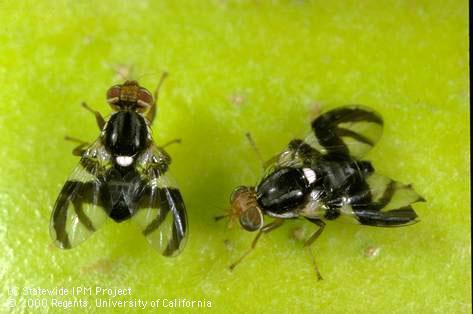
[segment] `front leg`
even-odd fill
[[[260,237],[264,234],[266,234],[276,229],[282,225],[284,221],[283,219],[277,219],[272,222],[262,227],[258,232],[258,233],[252,242],[251,247],[236,261],[229,266],[229,269],[232,270],[255,248],[258,241]]]
[[[103,130],[104,127],[106,122],[102,115],[97,111],[88,106],[85,102],[82,102],[82,106],[87,110],[93,114],[94,114],[97,124],[100,130]]]
[[[163,73],[157,86],[154,93],[153,102],[151,105],[151,107],[148,112],[146,116],[147,120],[149,121],[150,125],[152,124],[155,118],[156,114],[156,110],[159,94],[160,89],[165,79],[167,78],[168,74],[167,72],[163,72]]]

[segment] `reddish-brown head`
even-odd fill
[[[232,194],[230,198],[230,211],[228,215],[230,219],[230,225],[236,220],[238,220],[240,224],[245,230],[250,231],[257,231],[262,227],[264,223],[263,214],[256,201],[256,197],[255,188],[253,187],[240,186],[235,189]]]
[[[128,109],[135,110],[141,113],[146,112],[152,105],[154,100],[152,94],[146,89],[142,87],[135,81],[127,81],[120,85],[116,85],[111,87],[107,92],[107,102],[111,105],[113,109],[117,110],[121,110]]]

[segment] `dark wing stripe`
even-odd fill
[[[82,206],[82,200],[75,199],[73,203],[75,212],[80,222],[81,223],[90,231],[95,232],[96,230],[88,216],[84,213]]]
[[[165,219],[166,218],[169,211],[169,208],[167,207],[161,207],[161,211],[159,215],[141,232],[146,236],[152,233],[160,227],[162,223]]]
[[[146,236],[152,233],[159,228],[166,217],[168,212],[167,211],[161,216],[156,217],[142,232],[143,234],[144,235]]]
[[[419,195],[418,194],[418,198],[412,203],[421,202],[426,202],[426,200],[423,196]],[[407,184],[405,187],[409,189],[413,190],[413,188],[412,184]]]
[[[335,154],[350,155],[350,148],[341,137],[349,137],[361,143],[373,146],[380,136],[380,132],[374,134],[375,140],[369,138],[362,132],[372,132],[375,128],[371,127],[366,130],[358,132],[350,129],[350,126],[340,126],[344,123],[351,123],[355,128],[355,124],[363,122],[374,123],[382,127],[383,121],[379,115],[370,109],[360,107],[350,106],[335,109],[327,112],[316,118],[311,125],[318,143],[329,153]],[[367,151],[370,148],[362,148],[358,147],[359,150],[357,154],[360,155]],[[356,147],[352,147],[352,152],[356,152]],[[348,145],[354,145],[352,142]]]
[[[152,209],[156,211],[154,218],[151,222],[144,226],[142,232],[148,239],[153,246],[159,246],[163,245],[164,248],[162,252],[163,256],[174,256],[182,247],[182,242],[185,238],[187,233],[187,221],[185,207],[182,197],[178,189],[169,187],[157,187],[147,186],[144,190],[138,206],[138,210]],[[167,243],[156,243],[152,233],[159,231],[163,234],[157,238],[163,238],[167,239]],[[171,211],[172,217],[168,218]]]
[[[144,228],[142,232],[145,236],[149,235],[159,228],[166,218],[169,211],[170,210],[168,202],[166,200],[166,196],[161,188],[154,188],[150,186],[146,186],[142,194],[138,207],[138,209],[153,208],[157,210],[156,217]]]
[[[367,210],[378,211],[379,211],[387,205],[389,204],[396,190],[395,187],[396,185],[394,181],[390,181],[383,194],[379,200],[371,200],[374,202],[365,207]]]
[[[72,239],[68,233],[67,228],[72,218],[67,219],[69,214],[76,217],[84,228],[91,232],[95,232],[96,230],[90,218],[86,214],[83,209],[83,204],[87,203],[93,206],[99,205],[94,193],[98,191],[97,183],[91,181],[87,182],[71,181],[66,181],[60,193],[53,210],[52,221],[51,223],[56,235],[56,240],[60,243],[62,248],[68,249],[86,239]],[[69,212],[74,209],[74,214]]]
[[[338,204],[342,204],[347,195],[349,198],[349,204],[356,210],[358,206],[362,207],[362,208],[366,206],[366,204],[370,204],[372,201],[372,194],[370,190],[370,187],[365,180],[361,180],[361,182],[356,182],[358,183],[350,188],[348,188],[347,193],[341,192],[343,193],[339,197],[334,199]]]
[[[374,142],[370,139],[360,134],[355,132],[348,129],[342,128],[341,127],[337,129],[337,132],[338,136],[343,137],[350,137],[358,141],[371,146],[374,146]]]
[[[141,163],[143,175],[143,188],[137,200],[137,207],[132,219],[139,227],[150,245],[162,254],[166,256],[175,256],[180,253],[184,246],[187,235],[187,221],[184,203],[178,188],[175,187],[172,177],[167,171],[171,160],[170,156],[161,148],[152,145],[147,151],[143,153],[145,160]]]
[[[331,120],[326,115],[322,115],[312,123],[312,127],[315,133],[315,135],[318,141],[328,152],[333,153],[337,153],[345,155],[349,154],[348,148],[340,137],[335,133],[334,127]]]
[[[182,240],[182,235],[180,235],[175,227],[176,226],[173,226],[172,231],[172,237],[168,243],[167,247],[166,248],[163,252],[163,255],[166,256],[172,256],[179,248],[180,243]]]
[[[356,212],[356,213],[361,224],[374,226],[387,227],[393,227],[403,225],[411,224],[416,222],[417,215],[411,206],[411,205],[397,209],[391,210],[386,212],[378,211],[373,211],[369,210]]]
[[[383,123],[381,116],[371,109],[358,106],[346,106],[326,112],[313,120],[311,124],[312,131],[304,140],[296,139],[292,140],[284,151],[272,158],[264,164],[265,172],[264,178],[277,169],[285,167],[309,167],[316,166],[319,158],[329,156],[330,159],[346,160],[354,158],[359,159],[375,145],[382,135]]]
[[[168,201],[171,205],[171,209],[173,213],[173,218],[172,237],[163,253],[166,256],[170,256],[174,254],[179,248],[187,232],[187,228],[186,213],[184,203],[181,195],[178,189],[171,188],[167,188],[166,191]]]
[[[81,224],[82,224],[90,231],[95,232],[96,230],[92,222],[88,216],[84,213],[82,205],[86,203],[101,205],[98,201],[94,201],[95,197],[94,193],[97,189],[96,183],[91,181],[87,182],[76,182],[76,191],[79,192],[81,199],[76,196],[73,199],[73,204],[75,212]]]
[[[351,122],[369,122],[376,123],[382,125],[383,121],[381,117],[372,111],[368,111],[368,108],[364,109],[360,107],[350,106],[352,107],[344,107],[330,111],[332,114],[331,120],[336,123]]]
[[[288,148],[292,151],[296,152],[302,155],[314,155],[318,156],[322,154],[321,153],[311,146],[302,140],[300,139],[294,139],[289,143]]]
[[[61,192],[54,211],[53,214],[53,219],[52,223],[56,234],[56,240],[60,242],[63,248],[70,248],[71,246],[70,242],[68,238],[66,230],[67,210],[67,195],[63,195]]]
[[[410,186],[404,185],[385,177],[376,174],[372,174],[365,179],[366,180],[359,185],[359,189],[351,191],[345,194],[346,204],[351,206],[353,213],[361,224],[384,227],[387,226],[393,227],[411,224],[416,222],[417,215],[411,205],[412,204],[423,200],[423,198],[414,191]]]
[[[53,210],[52,224],[55,231],[57,240],[62,244],[62,247],[66,249],[71,248],[71,245],[67,233],[66,229],[66,225],[68,210],[69,203],[71,195],[76,191],[77,185],[80,183],[76,181],[67,181],[64,185],[60,193]]]
[[[54,244],[60,248],[66,249],[74,247],[88,239],[107,219],[107,214],[103,207],[100,194],[104,183],[103,176],[107,168],[111,166],[110,161],[110,156],[102,144],[99,138],[85,150],[84,154],[64,185],[54,205],[49,227],[51,236],[54,241]],[[92,158],[87,156],[95,154],[101,158]]]

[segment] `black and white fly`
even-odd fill
[[[81,156],[80,162],[64,185],[55,203],[50,222],[50,232],[55,244],[62,249],[73,248],[88,238],[110,218],[116,222],[131,220],[137,224],[150,244],[165,256],[173,256],[179,254],[186,242],[188,227],[185,206],[179,190],[174,184],[168,170],[171,159],[162,147],[155,145],[151,136],[151,126],[156,114],[156,104],[160,87],[166,76],[166,72],[162,77],[153,95],[135,81],[127,81],[123,84],[111,87],[107,93],[107,101],[114,111],[106,121],[100,113],[83,104],[85,108],[94,114],[101,133],[97,140],[91,144],[71,138],[67,138],[80,143],[73,151],[74,155]]]
[[[321,234],[325,226],[325,221],[338,219],[344,217],[358,224],[382,227],[394,227],[410,225],[418,221],[411,204],[426,201],[413,190],[412,186],[403,184],[376,173],[370,161],[360,159],[380,140],[383,129],[383,121],[380,115],[371,109],[359,106],[345,106],[326,112],[311,122],[312,131],[304,140],[298,139],[292,140],[284,151],[265,163],[265,174],[256,186],[241,186],[235,189],[230,198],[231,205],[229,214],[215,218],[230,216],[231,221],[237,220],[246,231],[258,231],[250,249],[238,260],[229,267],[233,269],[255,246],[261,236],[281,226],[286,219],[304,218],[317,225],[318,229],[305,241],[305,246],[309,247]],[[265,215],[275,219],[271,223],[264,224]],[[321,277],[316,267],[317,275]]]

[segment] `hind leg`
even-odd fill
[[[316,263],[315,257],[311,249],[311,246],[324,230],[325,224],[322,220],[316,219],[310,219],[308,220],[315,224],[319,227],[306,241],[305,240],[304,247],[306,247],[310,254],[315,270],[317,277],[318,281],[323,279]]]

